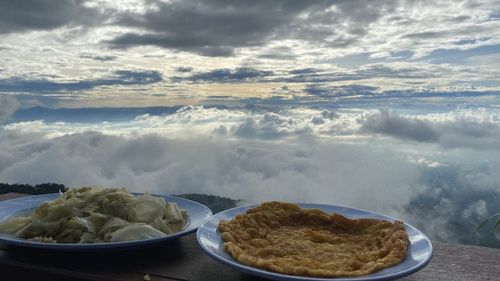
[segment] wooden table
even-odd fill
[[[262,279],[245,274],[216,262],[203,253],[196,241],[195,233],[173,242],[154,247],[123,252],[91,253],[65,253],[17,248],[12,248],[0,245],[0,280],[135,280],[139,281],[148,280],[173,280],[177,281],[206,280],[244,280],[249,281]],[[433,242],[434,254],[430,263],[422,270],[410,276],[399,280],[414,281],[427,280],[445,281],[500,280],[500,249],[450,244],[439,242]],[[15,194],[0,195],[0,200],[20,196]]]

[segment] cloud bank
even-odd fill
[[[500,148],[500,125],[498,116],[483,111],[478,114],[474,115],[466,113],[457,115],[452,119],[447,118],[447,116],[435,116],[431,119],[423,120],[415,117],[401,116],[396,113],[382,110],[377,113],[366,116],[361,122],[362,125],[360,129],[360,133],[374,133],[386,135],[405,140],[411,140],[421,142],[439,143],[443,148],[450,148],[465,147],[477,149],[488,149],[495,150]]]
[[[99,19],[99,14],[97,10],[85,6],[86,1],[80,0],[74,0],[58,3],[48,0],[28,1],[23,0],[19,1],[2,1],[0,4],[0,34],[19,32],[24,32],[34,30],[48,30],[70,24],[81,25],[93,25],[95,21]]]
[[[0,134],[0,177],[2,181],[28,183],[57,182],[72,186],[89,185],[124,186],[132,190],[174,194],[191,192],[213,194],[254,202],[280,200],[348,205],[382,212],[412,223],[437,240],[499,247],[499,241],[487,232],[476,232],[474,227],[490,214],[498,212],[500,177],[496,172],[500,167],[500,151],[497,142],[500,122],[496,115],[483,111],[462,111],[434,114],[407,115],[390,111],[333,111],[326,109],[294,108],[272,111],[260,109],[248,110],[208,108],[187,106],[171,114],[159,115],[142,115],[131,121],[95,123],[73,123],[36,121],[5,124]]]
[[[0,92],[23,92],[38,93],[64,91],[76,91],[89,90],[97,87],[104,86],[131,85],[140,85],[156,83],[163,80],[160,73],[156,71],[141,71],[119,70],[114,72],[112,77],[106,78],[73,82],[57,82],[44,79],[38,79],[34,80],[28,79],[24,79],[20,77],[14,77],[7,79],[0,79]]]

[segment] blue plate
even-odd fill
[[[186,209],[188,213],[188,221],[187,225],[182,231],[160,238],[108,243],[90,243],[86,244],[60,243],[45,243],[28,240],[5,234],[0,234],[0,243],[4,244],[24,247],[54,250],[75,251],[96,251],[137,248],[170,241],[193,232],[203,223],[212,216],[212,211],[207,207],[197,202],[179,197],[172,196],[154,195],[165,198],[166,202],[174,202],[182,209]],[[2,201],[0,201],[0,222],[12,217],[30,213],[32,211],[42,203],[57,198],[59,194],[49,194],[29,196]],[[134,195],[141,195],[141,193],[134,193]]]
[[[318,281],[332,280],[339,281],[355,281],[391,280],[403,277],[411,274],[421,269],[430,262],[432,254],[432,245],[429,239],[419,230],[405,223],[405,227],[410,239],[410,244],[406,258],[402,263],[365,276],[353,277],[317,278],[299,276],[282,274],[256,268],[241,264],[224,251],[223,242],[220,234],[217,230],[218,223],[222,220],[232,220],[236,215],[244,213],[250,208],[255,206],[246,206],[231,209],[224,211],[213,216],[210,219],[200,226],[197,232],[197,238],[198,242],[204,251],[211,257],[217,261],[246,273],[257,276],[276,280],[311,281],[309,280]],[[350,218],[372,218],[392,221],[396,220],[387,216],[369,211],[339,206],[317,204],[299,203],[302,208],[314,208],[322,210],[328,213],[338,213]]]

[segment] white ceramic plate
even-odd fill
[[[66,243],[45,243],[28,240],[5,234],[0,234],[0,243],[16,246],[31,248],[71,251],[95,251],[108,250],[127,249],[141,247],[173,240],[193,232],[212,215],[211,209],[197,202],[179,197],[172,196],[152,195],[164,197],[167,202],[174,202],[182,209],[186,209],[188,213],[188,223],[182,231],[160,238],[108,243],[90,243],[86,244]],[[50,194],[28,196],[2,201],[0,201],[0,222],[12,217],[28,213],[36,208],[42,203],[56,198],[60,195],[56,193]],[[134,193],[134,195],[142,195],[139,193]]]
[[[429,239],[419,230],[405,223],[405,228],[409,236],[410,244],[408,249],[406,259],[401,263],[366,276],[339,278],[317,278],[289,275],[277,273],[244,265],[235,260],[224,250],[222,237],[216,229],[220,220],[232,220],[236,215],[244,213],[250,208],[255,206],[246,206],[231,209],[221,212],[213,216],[198,228],[197,237],[198,242],[204,251],[211,257],[217,261],[246,273],[257,276],[282,281],[327,281],[359,281],[392,280],[397,279],[411,274],[423,268],[430,260],[432,256],[432,245]],[[384,215],[369,211],[359,209],[330,205],[299,203],[302,208],[314,208],[322,210],[328,213],[338,213],[350,218],[372,218],[392,221],[396,220]]]

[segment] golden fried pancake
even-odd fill
[[[398,221],[392,222],[375,219],[350,219],[338,214],[329,214],[316,209],[303,209],[295,204],[276,202],[268,202],[248,210],[245,214],[239,215],[230,221],[221,221],[218,226],[223,238],[225,250],[240,263],[284,274],[323,277],[357,276],[369,274],[373,272],[402,262],[405,258],[409,241],[402,222]]]

